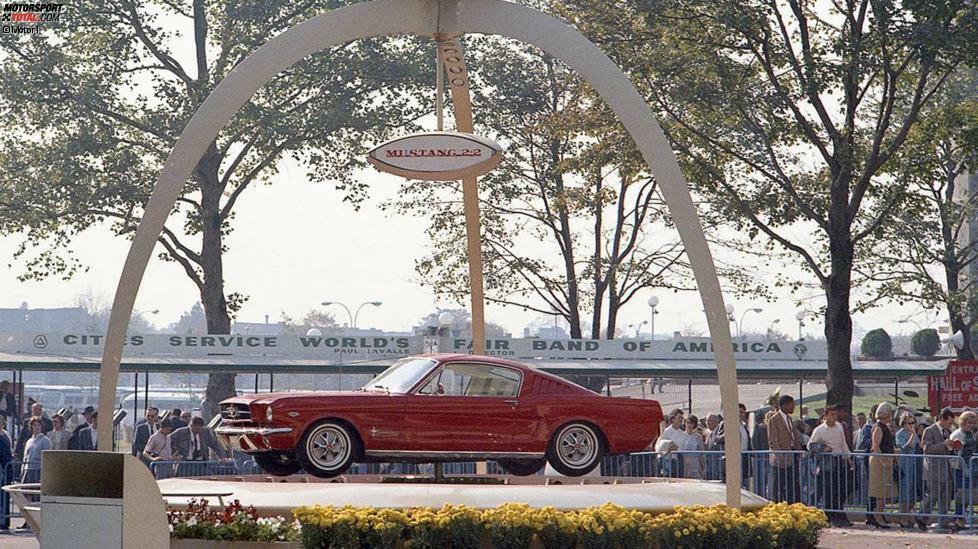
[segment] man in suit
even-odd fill
[[[133,443],[131,450],[132,455],[136,456],[141,460],[148,465],[148,461],[144,457],[143,452],[151,436],[159,430],[158,422],[159,416],[159,410],[155,407],[148,407],[145,413],[145,421],[137,426],[134,434]]]
[[[748,414],[744,403],[739,403],[739,420],[738,422],[741,445],[742,461],[741,465],[742,469],[742,487],[747,488],[753,465],[751,461],[754,456],[748,452],[753,450],[748,427]],[[716,434],[719,444],[719,450],[725,450],[725,445],[726,421],[721,421],[717,429]],[[725,458],[722,457],[720,466],[721,480],[725,480],[725,465],[723,462]]]
[[[98,415],[97,411],[93,411],[90,415],[88,423],[73,437],[77,439],[77,449],[87,451],[95,451],[97,447],[97,443]]]
[[[12,475],[13,471],[8,469],[8,465],[13,459],[12,444],[6,433],[0,433],[0,482],[0,486],[15,483],[14,479],[8,478],[8,474]],[[9,494],[3,491],[0,495],[0,525],[0,529],[5,530],[9,530],[10,518],[10,505]]]
[[[769,445],[772,480],[773,499],[778,502],[796,503],[800,501],[800,488],[796,455],[794,452],[802,449],[797,430],[794,428],[791,416],[795,408],[795,400],[789,395],[782,395],[778,402],[778,409],[769,413],[765,418]]]
[[[82,413],[83,421],[79,422],[72,431],[68,444],[68,449],[73,450],[80,449],[78,434],[84,429],[90,426],[95,409],[91,406],[87,406]]]
[[[171,442],[174,454],[183,460],[200,461],[207,461],[218,458],[227,458],[227,453],[210,430],[206,428],[202,417],[194,417],[190,422],[189,426],[175,430],[171,435]]]
[[[953,443],[949,438],[954,420],[954,414],[949,408],[945,408],[940,413],[935,424],[925,429],[921,439],[923,451],[926,456],[942,456],[931,458],[924,458],[923,467],[923,477],[925,484],[925,489],[920,509],[923,518],[917,518],[917,526],[923,530],[927,530],[930,514],[936,499],[939,515],[947,515],[952,495],[953,486],[949,467],[951,458],[945,457],[954,455]],[[948,516],[941,516],[935,521],[937,527],[941,528],[944,522],[951,522]]]
[[[750,439],[750,444],[753,450],[765,450],[769,448],[767,428],[764,422],[768,413],[776,408],[772,406],[764,406],[753,413],[754,421]],[[763,496],[769,498],[770,466],[769,461],[766,456],[760,455],[752,456],[753,464],[753,471],[756,485],[754,491]]]
[[[189,412],[186,413],[186,417],[180,408],[173,408],[169,416],[173,425],[174,432],[179,429],[187,427],[189,423]]]

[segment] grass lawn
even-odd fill
[[[868,415],[872,406],[878,404],[884,400],[892,404],[894,400],[892,396],[857,396],[853,397],[853,415],[857,414],[861,412]],[[911,406],[919,410],[928,406],[926,394],[921,394],[921,396],[916,398],[902,397],[901,403]],[[811,411],[809,415],[814,415],[815,410],[823,408],[825,404],[824,400],[816,402],[806,401],[804,405]]]

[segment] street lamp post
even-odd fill
[[[774,319],[771,323],[767,331],[767,335],[768,339],[772,338],[774,332],[774,328],[776,324],[779,324],[781,319]]]
[[[649,323],[649,322],[650,321],[646,320],[636,324],[629,324],[628,327],[630,329],[634,327],[635,329],[635,339],[639,339],[640,330],[642,326]]]
[[[651,322],[650,326],[651,334],[651,340],[654,341],[655,332],[654,334],[654,324],[655,316],[657,312],[656,308],[659,302],[659,298],[656,296],[651,296],[648,300],[648,304],[651,309]]]
[[[738,339],[742,339],[742,324],[745,318],[748,314],[752,312],[757,313],[761,313],[763,309],[759,308],[748,308],[742,315],[737,327],[738,331]]]
[[[805,310],[800,310],[796,312],[795,317],[798,322],[798,327],[799,325],[798,332],[798,337],[799,341],[804,341],[802,330],[804,326],[804,319],[807,313]]]
[[[357,321],[359,313],[364,306],[369,305],[377,307],[382,305],[382,301],[369,301],[361,303],[354,314],[345,304],[340,302],[328,301],[324,301],[320,304],[325,307],[333,305],[339,305],[347,312],[350,322],[350,327],[354,329],[357,327]]]
[[[919,331],[923,330],[921,324],[914,320],[909,318],[905,318],[905,319],[898,320],[899,325],[900,324],[906,324],[911,323],[915,325]]]

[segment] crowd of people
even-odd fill
[[[790,503],[803,502],[824,508],[835,525],[850,525],[846,505],[864,507],[867,525],[883,529],[892,527],[882,515],[886,504],[895,504],[899,512],[891,513],[900,527],[954,531],[964,527],[963,508],[976,502],[972,495],[973,475],[971,460],[978,450],[978,414],[967,410],[957,415],[948,409],[942,410],[933,421],[914,410],[884,402],[873,407],[869,415],[859,413],[850,421],[846,408],[830,405],[819,411],[819,418],[795,418],[795,400],[784,394],[755,413],[752,427],[746,407],[741,403],[737,424],[743,453],[742,486],[771,500]],[[725,420],[718,414],[708,414],[704,421],[677,408],[667,415],[667,424],[655,446],[659,471],[663,476],[713,480],[724,480]]]
[[[19,423],[16,403],[9,381],[1,381],[0,386],[0,485],[15,483],[40,483],[43,455],[46,450],[71,450],[96,451],[99,425],[97,410],[91,406],[84,408],[73,427],[69,428],[70,413],[56,413],[49,416],[41,403],[28,399],[29,415]],[[131,453],[149,466],[154,462],[203,462],[226,459],[230,455],[206,425],[202,417],[193,417],[189,411],[171,410],[161,419],[158,408],[150,407],[137,423]],[[9,529],[9,496],[4,492],[0,497],[0,529]],[[171,464],[160,464],[164,468],[169,465],[169,469],[155,472],[160,476],[176,475],[176,468]],[[13,435],[10,430],[16,423],[19,427]]]

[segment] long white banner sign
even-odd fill
[[[129,336],[124,353],[128,357],[195,358],[222,356],[263,356],[271,358],[325,360],[332,363],[354,360],[393,358],[418,354],[434,349],[434,343],[441,352],[465,353],[471,349],[471,339],[446,337],[431,339],[420,336],[306,336],[289,334],[267,335],[212,335],[145,334]],[[604,340],[556,340],[529,338],[495,338],[487,340],[487,354],[516,359],[573,359],[708,360],[713,358],[713,347],[709,338],[683,338],[657,341],[626,339]],[[70,356],[100,356],[104,341],[104,335],[73,333],[47,333],[37,334],[20,333],[16,334],[0,334],[0,352]],[[821,341],[778,341],[749,339],[733,343],[737,360],[826,360],[826,344]]]

